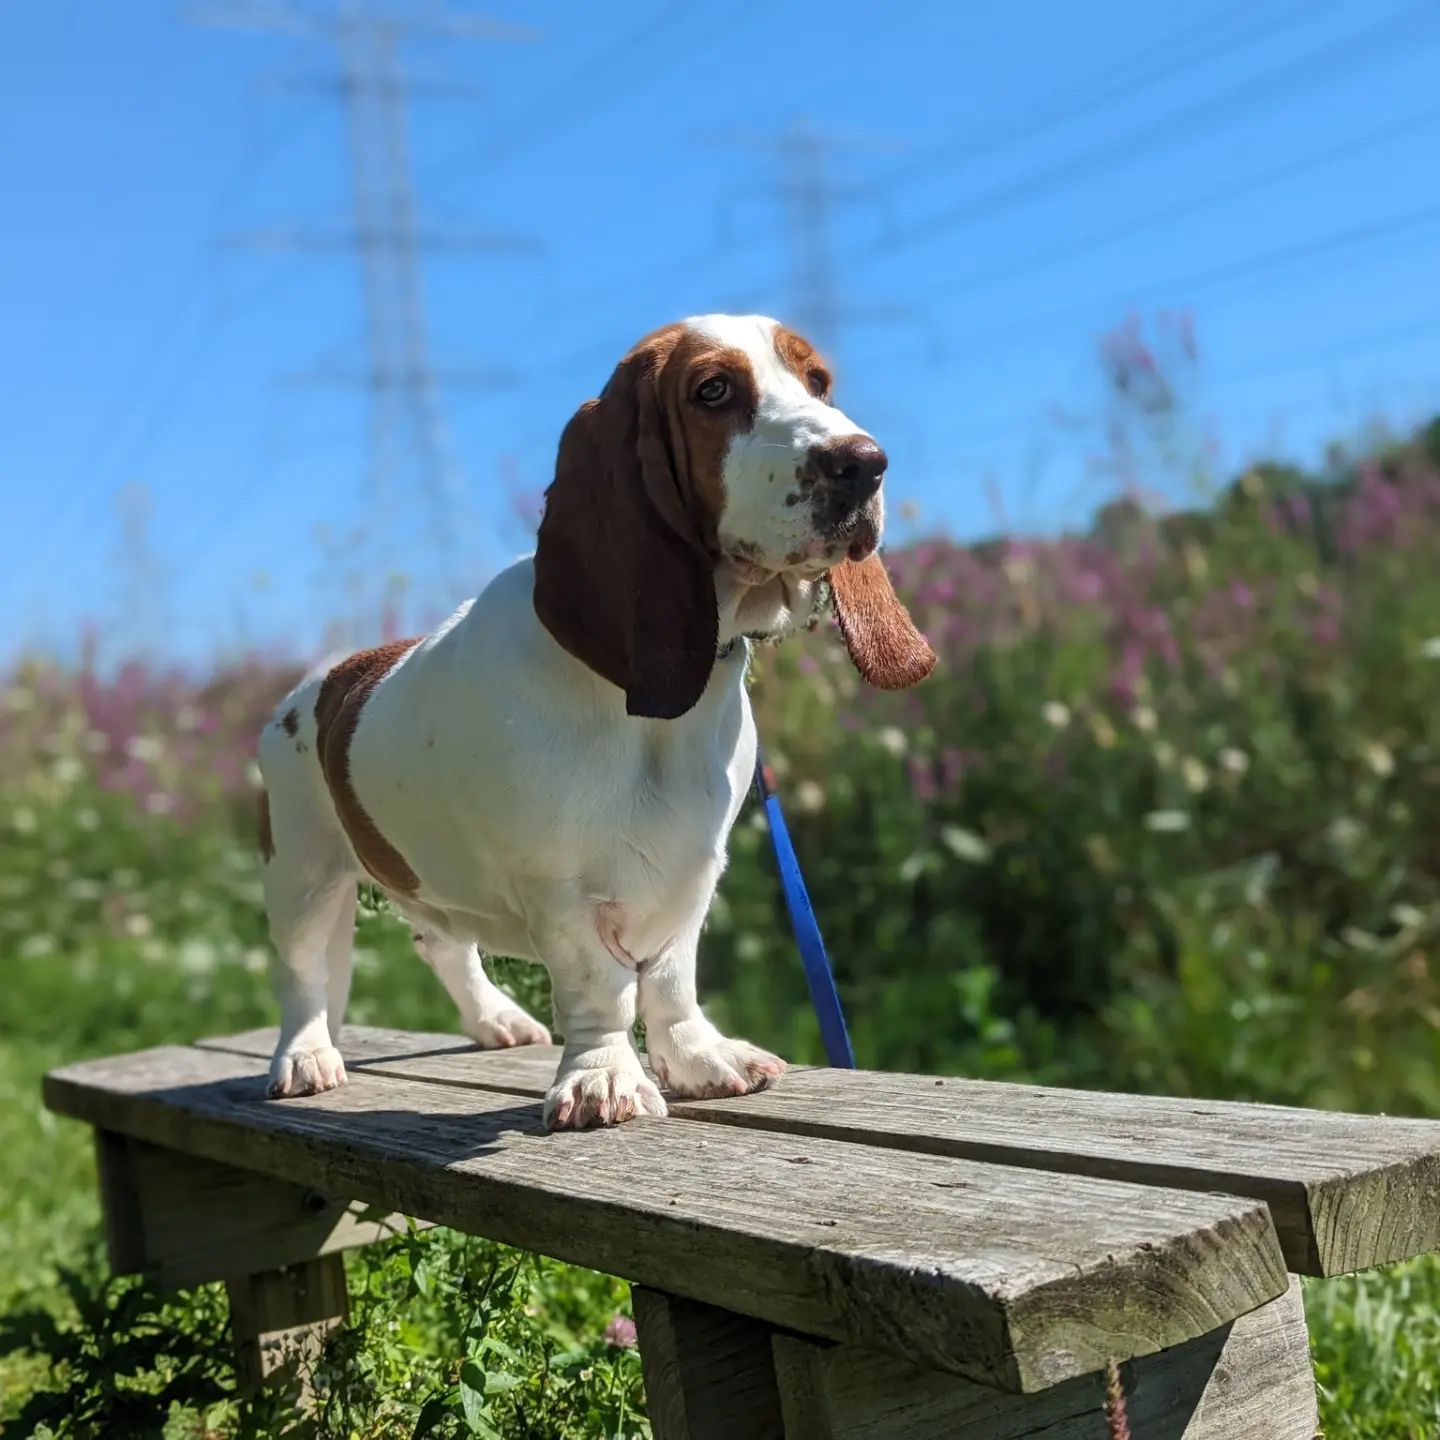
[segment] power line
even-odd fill
[[[1208,287],[1230,281],[1244,281],[1271,274],[1279,267],[1290,267],[1344,252],[1371,242],[1393,240],[1440,221],[1440,206],[1433,206],[1247,257],[1148,284],[1140,289],[1111,293],[1022,318],[1017,322],[976,331],[953,343],[969,347],[971,364],[992,357],[996,348],[1037,335],[1053,336],[1058,329],[1093,322],[1094,312],[1132,307],[1141,297],[1154,296],[1162,298],[1177,291]],[[904,359],[905,351],[897,349],[872,358],[887,360]],[[925,363],[930,366],[959,363],[927,357]],[[984,356],[973,353],[984,349]]]
[[[1267,188],[1276,183],[1358,153],[1440,121],[1440,105],[1426,109],[1236,181],[1132,216],[1111,226],[1077,237],[1067,234],[1065,239],[1011,261],[949,277],[935,289],[953,290],[993,285],[1024,277],[1049,264],[1100,249],[1150,227],[1200,213],[1219,203]]]
[[[108,481],[149,448],[178,411],[178,401],[200,374],[196,360],[205,341],[214,339],[214,327],[223,317],[224,307],[214,291],[213,264],[207,246],[186,270],[174,304],[147,335],[134,362],[127,367],[117,403],[104,412],[79,446],[77,461],[68,483],[59,487],[65,498],[32,557],[37,573],[48,573],[54,566],[75,520],[100,498]],[[210,233],[222,226],[248,196],[261,169],[314,119],[306,114],[268,138],[256,125],[217,188]],[[171,362],[159,368],[167,353]]]
[[[661,78],[670,77],[685,66],[684,60],[665,64],[649,63],[641,80],[627,85],[613,84],[615,66],[629,67],[673,33],[698,18],[706,31],[732,36],[760,10],[759,0],[740,0],[718,17],[705,9],[663,2],[639,24],[579,63],[519,120],[497,138],[463,152],[423,179],[428,191],[445,191],[458,181],[508,161],[527,150],[551,140],[625,99],[629,99]],[[685,50],[691,64],[712,50],[690,42]],[[595,91],[597,76],[612,82],[606,91]],[[577,95],[585,97],[581,104],[574,104]]]
[[[1431,338],[1440,338],[1440,315],[1399,325],[1371,329],[1335,339],[1327,347],[1329,351],[1345,356]],[[1272,375],[1290,373],[1319,363],[1314,346],[1261,357],[1249,364],[1226,369],[1214,378],[1202,377],[1203,391],[1222,390]],[[963,444],[1031,431],[1039,424],[1046,423],[1043,415],[1018,413],[979,425],[941,433],[936,439],[948,444]]]
[[[893,143],[870,136],[823,135],[802,120],[777,133],[744,134],[721,137],[720,143],[756,148],[773,155],[779,170],[773,179],[760,184],[783,216],[792,262],[787,317],[824,352],[836,352],[843,325],[897,317],[899,307],[858,307],[839,301],[832,232],[834,214],[839,206],[866,197],[865,188],[837,183],[830,176],[830,157],[845,152],[893,148]]]
[[[943,170],[950,163],[974,163],[981,145],[997,149],[1039,133],[1062,121],[1075,119],[1116,99],[1170,77],[1196,70],[1232,49],[1248,45],[1307,16],[1334,0],[1304,0],[1303,4],[1289,8],[1204,48],[1195,45],[1216,28],[1224,32],[1237,20],[1255,15],[1253,3],[1238,5],[1170,35],[1072,87],[1067,94],[1044,105],[1027,109],[971,134],[950,139],[926,158],[890,174],[874,186],[877,191],[907,184]],[[647,270],[644,278],[650,286],[661,286],[752,249],[765,235],[758,227],[741,235],[694,250],[657,270]],[[540,313],[542,318],[587,306],[626,288],[612,283],[590,287],[547,303]],[[582,360],[598,352],[592,345],[577,354]]]
[[[421,271],[422,255],[437,250],[522,254],[539,247],[528,237],[421,224],[408,135],[412,76],[401,63],[400,48],[417,34],[491,41],[529,39],[529,33],[477,16],[430,5],[396,12],[369,0],[347,0],[322,12],[289,0],[264,5],[230,0],[197,13],[201,21],[280,31],[323,43],[335,51],[339,66],[314,81],[321,93],[345,105],[350,154],[352,217],[344,224],[271,230],[258,237],[267,249],[348,250],[360,260],[366,327],[364,365],[319,365],[308,376],[309,381],[358,388],[367,393],[369,417],[367,499],[370,539],[384,535],[393,520],[396,479],[403,469],[414,474],[428,509],[430,537],[438,553],[453,561],[460,487],[442,407],[442,390],[459,385],[493,386],[511,379],[496,367],[476,371],[437,365],[428,326]],[[360,569],[378,571],[379,567],[362,560]]]
[[[1187,74],[1236,50],[1244,50],[1312,15],[1331,0],[1306,0],[1271,16],[1256,15],[1254,4],[1243,4],[1190,29],[1166,37],[1160,43],[1096,75],[1043,104],[964,135],[954,137],[887,178],[896,185],[928,179],[947,170],[972,166],[978,154],[1023,143],[1061,124],[1081,118],[1119,98]],[[1196,43],[1218,23],[1223,32],[1236,19],[1251,18],[1256,22],[1231,35],[1223,35],[1208,45]]]
[[[885,236],[860,252],[871,255],[908,247],[960,224],[982,219],[1109,167],[1114,162],[1128,163],[1190,134],[1202,132],[1214,119],[1235,119],[1245,101],[1251,109],[1284,100],[1328,82],[1334,70],[1351,73],[1362,60],[1376,57],[1398,42],[1422,19],[1433,19],[1436,12],[1431,0],[1422,0],[1393,16],[1302,58],[1249,77],[1226,90],[1132,128],[1061,161],[1039,167],[946,206],[900,231]]]

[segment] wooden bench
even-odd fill
[[[1332,1275],[1440,1249],[1440,1123],[826,1069],[793,1069],[778,1090],[737,1100],[673,1103],[670,1118],[588,1133],[544,1134],[538,1104],[557,1064],[553,1048],[482,1052],[457,1037],[350,1027],[344,1038],[351,1083],[340,1091],[299,1100],[266,1102],[264,1074],[275,1034],[263,1031],[68,1066],[46,1077],[48,1107],[95,1126],[111,1262],[171,1287],[226,1280],[243,1375],[256,1381],[294,1370],[347,1309],[340,1250],[387,1234],[375,1205],[629,1278],[656,1440],[873,1440],[930,1436],[954,1440],[1101,1440],[1106,1368],[1118,1364],[1135,1440],[1312,1440],[1317,1413],[1297,1274]]]

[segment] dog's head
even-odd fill
[[[832,402],[831,371],[806,340],[765,317],[706,316],[656,330],[627,352],[599,397],[584,404],[565,428],[539,534],[534,603],[538,617],[564,649],[626,692],[628,714],[672,718],[687,712],[704,693],[723,635],[779,635],[812,613],[816,585],[828,576],[846,646],[864,678],[886,689],[915,684],[933,669],[935,658],[895,595],[877,553],[882,527],[885,453]]]

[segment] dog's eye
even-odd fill
[[[823,399],[828,395],[831,384],[830,376],[824,371],[816,369],[809,372],[807,380],[810,391],[816,398]]]
[[[704,381],[696,390],[696,399],[701,403],[708,406],[717,406],[725,402],[731,395],[731,386],[729,380],[722,376],[715,376]]]

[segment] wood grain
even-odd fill
[[[1283,1260],[1265,1207],[1231,1197],[1152,1188],[840,1142],[673,1121],[638,1121],[611,1131],[545,1135],[534,1101],[490,1091],[376,1075],[359,1066],[345,1089],[299,1100],[266,1102],[263,1060],[189,1046],[64,1067],[45,1079],[50,1108],[135,1138],[471,1231],[819,1336],[872,1345],[1001,1389],[1025,1393],[1202,1335],[1271,1299],[1285,1289]]]
[[[316,1189],[107,1132],[99,1132],[103,1200],[112,1271],[145,1274],[162,1292],[294,1265],[306,1260],[405,1232],[406,1219],[399,1215],[370,1215],[349,1199],[325,1194]]]
[[[764,1322],[641,1286],[633,1286],[632,1296],[646,1389],[647,1411],[655,1440],[786,1440],[770,1342],[776,1332]]]
[[[1316,1275],[1340,1274],[1440,1250],[1440,1121],[1356,1115],[1265,1105],[1125,1095],[956,1079],[801,1067],[790,1071],[777,1089],[742,1099],[672,1103],[672,1114],[711,1122],[1184,1189],[1227,1192],[1263,1201],[1269,1206],[1291,1271]],[[461,1038],[355,1027],[346,1032],[345,1051],[367,1070],[437,1083],[473,1085],[520,1095],[543,1094],[560,1053],[547,1047],[482,1053]],[[264,1056],[274,1047],[275,1032],[267,1029],[206,1043]]]
[[[1104,1375],[1096,1374],[1071,1380],[1035,1396],[1007,1396],[958,1378],[921,1370],[878,1353],[777,1334],[773,1346],[787,1440],[1041,1440],[1109,1440],[1103,1408]],[[1139,1440],[1314,1440],[1319,1420],[1298,1279],[1287,1294],[1211,1334],[1121,1367],[1131,1433]]]
[[[302,1406],[308,1407],[311,1400],[311,1372],[330,1330],[343,1322],[348,1313],[348,1298],[342,1257],[334,1254],[306,1261],[292,1267],[237,1277],[227,1281],[237,1359],[237,1381],[247,1391],[262,1385],[295,1387]]]

